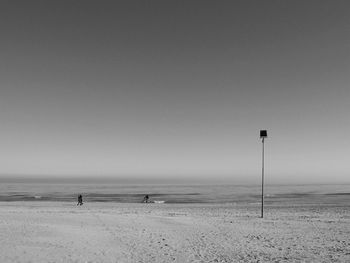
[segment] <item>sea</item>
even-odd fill
[[[68,183],[0,183],[0,201],[6,202],[21,201],[32,201],[41,202],[45,201],[68,202],[76,202],[78,195],[82,194],[84,202],[141,203],[145,195],[148,195],[151,202],[162,204],[193,203],[240,204],[249,204],[253,205],[261,203],[261,186],[257,185],[212,184],[138,184],[114,183],[102,184]],[[315,185],[310,184],[306,185],[266,185],[264,188],[264,200],[265,204],[276,205],[320,204],[337,205],[350,205],[350,184],[325,184]]]

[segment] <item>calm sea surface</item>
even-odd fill
[[[0,186],[0,201],[70,201],[75,202],[79,193],[83,195],[84,202],[112,202],[133,203],[142,202],[144,195],[148,194],[151,201],[169,203],[222,203],[245,204],[260,204],[261,190],[260,186],[244,185],[176,185],[124,184],[62,184],[54,183],[50,184],[36,183],[2,183]],[[350,205],[350,185],[337,185],[274,185],[265,187],[265,204],[323,204]]]

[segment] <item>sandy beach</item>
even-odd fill
[[[87,203],[78,208],[74,203],[48,202],[1,202],[0,207],[0,262],[350,262],[350,207],[342,206],[322,206],[266,207],[265,219],[259,218],[259,206],[216,205],[210,204],[203,205],[195,204],[143,204]]]

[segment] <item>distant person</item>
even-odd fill
[[[83,205],[83,201],[81,193],[78,197],[78,201],[77,205],[81,205],[79,206]]]
[[[143,201],[143,203],[149,203],[149,196],[147,195],[145,195]]]

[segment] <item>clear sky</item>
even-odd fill
[[[102,176],[140,178],[190,178],[229,179],[235,182],[259,182],[261,170],[261,144],[258,130],[267,128],[269,137],[266,141],[266,182],[287,183],[350,182],[350,5],[349,1],[166,1],[61,1],[2,1],[0,11],[0,175],[5,176],[89,176],[95,178]]]

